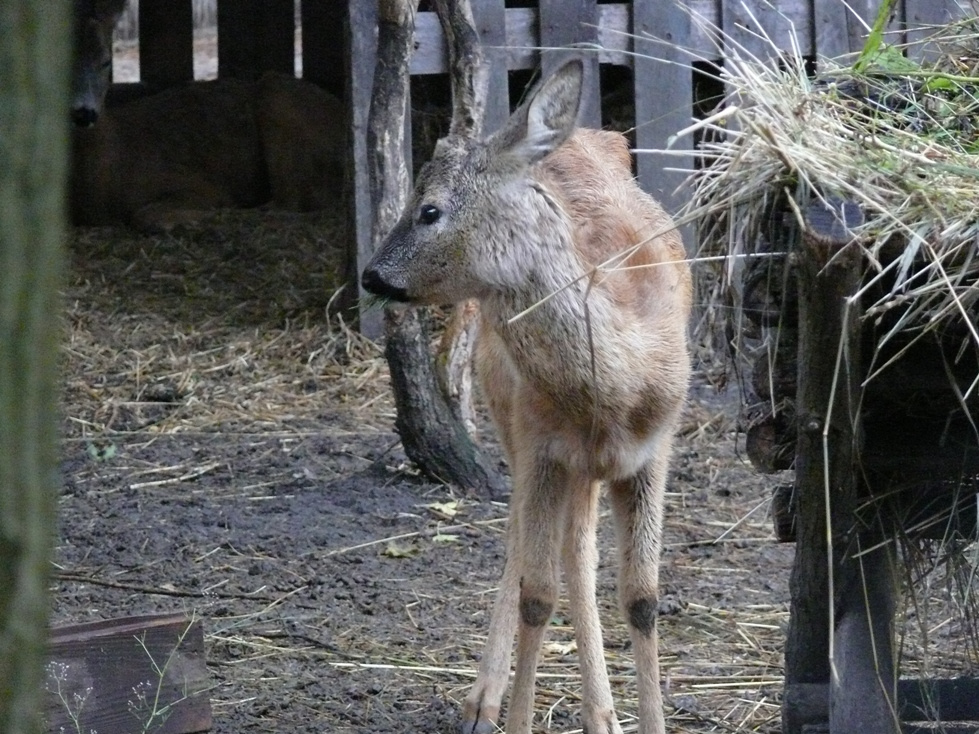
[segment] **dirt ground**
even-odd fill
[[[53,593],[55,622],[68,623],[163,611],[187,611],[204,619],[216,732],[453,732],[458,706],[473,678],[503,557],[504,506],[420,478],[406,461],[396,434],[381,351],[325,317],[336,284],[342,231],[335,217],[248,212],[225,214],[175,235],[149,238],[124,229],[79,229],[72,238],[66,302],[64,486],[56,560],[59,578]],[[710,389],[702,389],[685,421],[671,476],[662,577],[661,631],[670,728],[675,731],[776,730],[781,630],[786,620],[787,574],[793,550],[774,541],[766,510],[772,479],[755,476],[735,449],[732,414]],[[576,730],[579,692],[570,624],[561,610],[553,622],[537,697],[541,722],[554,732]],[[626,630],[615,604],[613,554],[605,532],[600,587],[609,660],[621,716],[627,724],[636,711]]]
[[[80,229],[71,236],[64,357],[64,475],[53,600],[57,624],[183,610],[204,619],[215,732],[453,732],[460,703],[472,682],[503,557],[504,506],[420,478],[406,461],[393,428],[393,410],[381,351],[326,315],[336,287],[344,233],[336,215],[303,216],[259,211],[221,214],[177,234],[149,238],[124,229]],[[668,499],[660,622],[668,727],[672,732],[776,732],[792,547],[774,541],[767,505],[776,477],[759,477],[737,449],[734,400],[701,385],[693,391],[672,468]],[[538,686],[538,722],[551,732],[579,731],[579,689],[570,622],[561,608],[552,623]],[[615,600],[612,543],[605,526],[599,591],[618,712],[628,732],[636,709],[629,643]]]

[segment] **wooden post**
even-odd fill
[[[69,3],[10,0],[0,11],[0,152],[0,187],[3,211],[0,221],[0,733],[31,734],[42,731],[43,655],[49,609],[49,577],[59,489],[58,462],[60,413],[58,406],[60,379],[59,339],[62,335],[59,291],[62,285],[68,134],[69,59],[71,19]]]
[[[217,21],[218,25],[218,73],[221,78],[257,79],[264,71],[273,70],[293,75],[295,62],[295,25],[293,0],[226,0],[218,3]]]
[[[139,12],[140,78],[150,93],[194,80],[193,59],[193,17],[191,0],[140,0]]]
[[[373,216],[370,175],[367,163],[368,150],[367,131],[377,51],[377,39],[373,29],[378,27],[378,10],[376,0],[348,0],[345,27],[348,60],[345,98],[350,134],[348,145],[348,185],[346,195],[353,236],[348,238],[346,291],[343,305],[357,311],[357,318],[360,332],[371,339],[379,339],[383,333],[383,317],[381,308],[366,309],[358,306],[367,293],[360,288],[360,273],[373,253]]]
[[[301,6],[303,79],[313,82],[330,92],[342,100],[346,94],[345,75],[350,73],[344,68],[349,62],[344,31],[346,11],[344,4],[337,2],[323,2],[319,0],[303,0]],[[338,74],[338,70],[345,70],[345,74]]]
[[[865,556],[858,554],[880,539],[857,530],[856,517],[859,484],[857,462],[862,440],[857,409],[862,373],[858,304],[846,307],[846,299],[858,291],[863,276],[859,250],[844,250],[852,237],[848,232],[861,213],[855,205],[843,202],[828,210],[816,202],[807,213],[807,229],[798,258],[799,316],[799,344],[797,410],[799,428],[796,458],[796,554],[790,581],[792,604],[785,659],[786,702],[800,699],[805,688],[829,683],[830,733],[896,734],[899,730],[894,703],[894,670],[892,661],[890,551],[885,548]],[[797,714],[787,704],[783,711],[783,732],[799,734],[802,730]]]

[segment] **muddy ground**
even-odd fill
[[[63,486],[53,597],[56,623],[79,622],[164,611],[186,611],[204,620],[215,732],[453,732],[460,702],[472,681],[503,556],[504,506],[420,478],[406,461],[393,427],[393,410],[380,351],[326,316],[336,286],[344,233],[336,217],[247,212],[219,215],[174,235],[147,237],[125,229],[85,229],[73,233],[67,292]],[[782,631],[787,620],[787,581],[793,547],[775,542],[767,509],[774,478],[755,475],[737,448],[735,398],[718,394],[701,381],[694,392],[671,471],[662,569],[661,644],[670,732],[778,731]],[[578,730],[578,683],[570,622],[561,608],[552,623],[537,699],[539,724],[554,733]],[[615,601],[612,543],[605,527],[599,591],[618,712],[628,731],[636,710],[629,644]]]

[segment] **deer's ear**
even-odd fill
[[[499,155],[514,157],[526,166],[535,163],[550,153],[564,142],[574,130],[581,102],[583,63],[579,60],[572,60],[560,67],[550,76],[538,84],[531,92],[524,104],[516,110],[501,130],[489,141]]]

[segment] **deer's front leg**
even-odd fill
[[[605,659],[601,625],[595,591],[598,556],[596,544],[596,532],[600,483],[586,481],[575,487],[575,495],[568,508],[563,560],[569,601],[569,608],[574,624],[582,682],[582,729],[589,734],[622,734],[615,714]]]
[[[560,576],[560,555],[569,494],[569,477],[566,467],[552,460],[530,440],[524,444],[522,456],[517,457],[514,471],[517,529],[513,553],[520,572],[518,608],[518,634],[513,687],[507,717],[506,728],[507,734],[530,734],[532,721],[536,670],[542,641],[557,602]]]
[[[620,556],[619,587],[620,602],[629,628],[634,653],[639,701],[639,734],[665,734],[665,725],[659,671],[657,627],[658,601],[658,580],[668,447],[661,452],[633,477],[611,483],[609,488],[619,541]]]
[[[492,734],[498,731],[497,722],[503,697],[509,681],[512,646],[517,623],[520,582],[520,568],[516,560],[515,546],[518,533],[518,519],[516,515],[516,501],[512,497],[510,507],[506,541],[506,557],[504,570],[492,613],[486,644],[483,651],[476,680],[464,703],[461,728],[462,734]]]

